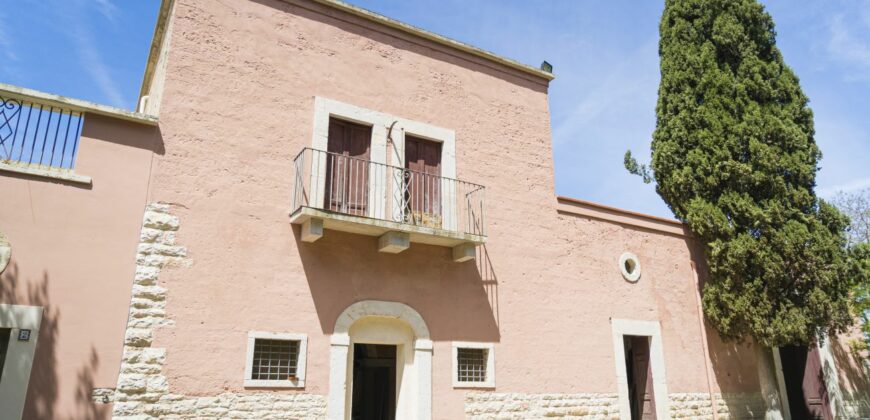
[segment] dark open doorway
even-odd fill
[[[656,419],[656,413],[654,401],[653,382],[650,360],[650,337],[644,336],[624,336],[625,356],[631,412],[631,420],[651,420]]]
[[[832,416],[829,403],[829,399],[823,375],[818,347],[814,346],[809,349],[797,346],[788,346],[779,348],[782,367],[783,377],[785,384],[790,413],[793,419],[824,420],[832,420]]]
[[[2,375],[11,335],[11,328],[0,328],[0,381],[2,381]]]
[[[351,420],[394,420],[396,409],[396,355],[397,347],[393,345],[355,344],[354,349],[353,378],[352,413]]]

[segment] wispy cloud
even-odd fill
[[[110,0],[95,0],[95,3],[99,12],[113,25],[117,23],[117,17],[119,10],[117,6]]]
[[[831,198],[839,192],[844,192],[846,193],[860,190],[870,188],[870,177],[866,178],[860,178],[843,184],[820,188],[817,189],[817,195],[823,198]]]
[[[8,34],[7,29],[9,26],[3,13],[0,13],[0,52],[7,60],[12,61],[17,61],[18,58],[14,50],[14,46],[13,44],[12,37]]]
[[[859,24],[854,26],[843,14],[834,15],[828,22],[830,36],[827,48],[829,54],[835,59],[853,67],[853,71],[848,77],[860,79],[870,79],[870,43],[866,43],[866,36],[856,36],[854,32],[865,33],[870,32],[870,11],[865,11]]]
[[[72,31],[72,37],[81,66],[87,71],[101,92],[107,99],[110,104],[117,107],[125,107],[126,103],[119,87],[112,76],[109,68],[105,63],[102,56],[99,51],[95,46],[94,38],[88,28],[78,23]]]
[[[117,21],[118,7],[109,0],[98,0],[94,1],[76,0],[69,3],[73,8],[67,8],[68,12],[60,17],[64,24],[79,62],[79,66],[86,71],[108,104],[123,109],[127,104],[119,86],[112,75],[111,69],[107,64],[98,47],[97,41],[93,34],[92,28],[96,26],[87,10],[96,6],[96,10],[110,23],[114,25]]]
[[[656,71],[658,39],[651,39],[635,51],[620,58],[620,63],[610,69],[610,73],[604,77],[601,83],[578,100],[566,114],[555,124],[553,137],[556,144],[566,142],[589,127],[600,123],[602,116],[612,117],[628,109],[633,109],[642,97],[651,101],[654,108],[656,88],[658,80]],[[627,119],[626,124],[636,123]]]

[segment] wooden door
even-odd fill
[[[405,221],[411,223],[432,227],[441,228],[443,220],[442,216],[441,173],[441,143],[407,135],[405,139],[405,186],[406,190],[405,197]]]
[[[793,419],[833,420],[830,408],[830,402],[824,379],[821,361],[818,349],[815,345],[809,349],[797,346],[788,346],[779,348],[782,365],[783,374],[791,415]]]
[[[367,215],[369,184],[369,167],[370,155],[371,127],[336,119],[330,117],[326,163],[326,183],[324,208],[332,211],[363,216]]]
[[[650,341],[648,336],[625,336],[626,354],[626,364],[628,377],[631,414],[632,420],[655,420],[656,416],[652,371],[650,360]]]

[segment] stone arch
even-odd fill
[[[423,340],[430,340],[429,330],[421,315],[411,307],[403,303],[395,302],[372,300],[358,301],[346,308],[337,318],[333,332],[333,341],[338,336],[347,335],[354,322],[365,317],[382,317],[398,319],[408,324],[414,332],[415,336],[418,341]]]
[[[337,318],[331,339],[330,354],[330,370],[327,418],[331,420],[344,420],[349,418],[348,393],[350,388],[348,370],[350,362],[349,352],[352,342],[350,334],[351,328],[356,322],[366,318],[388,318],[400,321],[410,328],[414,336],[411,345],[413,354],[411,367],[415,373],[411,388],[414,395],[410,401],[408,417],[423,420],[431,419],[432,399],[432,351],[433,347],[428,328],[421,315],[415,310],[406,304],[395,302],[372,300],[358,301],[347,307]]]

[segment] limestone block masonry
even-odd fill
[[[480,420],[497,419],[501,420],[514,419],[537,419],[550,418],[575,419],[619,419],[619,407],[617,394],[598,394],[594,393],[574,394],[534,394],[512,393],[471,392],[465,395],[465,413],[467,419]]]
[[[113,403],[113,419],[130,419],[174,418],[181,419],[235,418],[239,419],[250,418],[265,419],[274,418],[323,419],[326,414],[326,400],[325,396],[299,393],[224,393],[214,396],[189,396],[172,393],[163,370],[167,349],[152,347],[155,328],[171,327],[172,322],[166,313],[166,289],[157,282],[161,269],[169,265],[184,266],[192,264],[185,247],[176,244],[175,235],[179,228],[179,219],[170,213],[171,205],[164,203],[153,203],[146,206],[136,260],[136,271],[119,377],[115,392],[109,397],[104,389],[94,390],[94,401]]]
[[[617,394],[532,394],[474,392],[466,394],[465,405],[466,419],[482,420],[495,419],[533,419],[554,418],[578,420],[583,419],[619,419],[619,407]],[[760,394],[716,394],[718,419],[763,419],[765,413],[763,400]],[[671,393],[669,397],[671,419],[712,419],[714,415],[709,393]]]
[[[725,394],[716,394],[716,410],[717,418],[736,420],[763,419],[765,412],[764,400],[759,393],[749,393],[743,394],[727,393]],[[670,393],[669,397],[671,406],[671,419],[713,419],[713,404],[710,400],[710,394],[703,392],[696,393]]]

